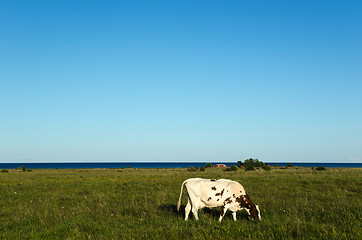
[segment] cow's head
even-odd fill
[[[254,220],[261,220],[260,212],[259,207],[258,205],[254,205],[250,199],[248,195],[240,195],[240,196],[236,198],[236,203],[237,201],[240,205],[240,209],[244,209],[249,213],[250,217]]]
[[[247,205],[247,207],[249,211],[248,211],[250,215],[250,217],[254,220],[261,220],[261,217],[259,207],[258,205],[251,205],[250,203],[248,207]]]

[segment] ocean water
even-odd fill
[[[205,166],[206,162],[71,162],[73,163],[65,162],[60,162],[58,163],[0,163],[0,169],[7,169],[20,168],[24,165],[26,168],[37,169],[71,169],[94,168],[158,168],[187,168],[191,166],[196,167]],[[308,167],[315,167],[319,166],[328,167],[337,167],[342,168],[346,167],[355,168],[362,168],[362,163],[315,163],[311,162],[309,163],[292,163],[293,166]],[[286,166],[287,162],[271,162],[270,165],[272,166],[277,164],[281,167]],[[227,166],[236,165],[236,162],[218,162]],[[213,165],[218,163],[212,163]]]

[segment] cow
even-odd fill
[[[205,207],[211,208],[216,207],[222,207],[221,214],[218,221],[222,221],[225,214],[228,209],[231,210],[234,221],[236,221],[236,212],[239,210],[245,209],[253,220],[261,220],[259,206],[252,203],[243,186],[238,182],[226,179],[220,179],[216,180],[212,179],[191,178],[184,181],[181,186],[181,191],[177,207],[177,211],[179,211],[181,202],[183,187],[185,184],[188,196],[188,202],[185,208],[185,221],[187,221],[191,210],[196,220],[199,220],[197,211]]]

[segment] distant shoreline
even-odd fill
[[[22,167],[23,165],[27,168],[38,169],[71,169],[94,168],[187,168],[191,166],[198,167],[205,166],[206,162],[135,162],[70,162],[54,162],[52,163],[0,163],[0,169],[10,169]],[[315,167],[319,166],[335,168],[362,168],[362,163],[316,163],[312,162],[306,163],[295,163],[291,162],[292,165],[296,167]],[[266,164],[270,164],[272,166],[277,165],[281,167],[287,166],[288,162],[266,162]],[[224,164],[228,166],[236,165],[236,162],[210,162],[213,164]]]

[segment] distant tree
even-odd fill
[[[290,163],[288,163],[287,162],[286,167],[292,167],[294,166]]]
[[[256,168],[257,167],[261,167],[265,165],[262,161],[259,161],[258,159],[248,158],[250,159],[246,159],[243,164],[244,167],[252,166]]]
[[[237,171],[238,169],[239,168],[235,165],[233,165],[229,167],[223,169],[223,171]]]
[[[260,167],[264,169],[265,165],[266,166],[264,162],[257,160],[259,159],[248,158],[250,159],[246,159],[243,164],[243,169],[244,167],[245,171],[250,171],[255,170],[255,168],[259,169]]]
[[[22,171],[25,172],[26,172],[26,168],[24,164],[22,167]]]
[[[243,165],[242,161],[238,161],[237,164],[237,165],[239,168],[243,167]]]
[[[198,168],[191,166],[186,170],[189,171],[193,172],[198,170]]]
[[[205,167],[207,168],[212,167],[212,165],[209,161],[208,163],[206,163]]]
[[[201,166],[200,169],[200,171],[205,171],[205,167],[203,166]]]
[[[244,170],[247,171],[253,171],[256,169],[252,166],[247,166],[242,168],[246,169]]]
[[[230,171],[237,171],[238,169],[239,168],[235,165],[231,165],[233,166],[230,166]]]
[[[267,165],[265,165],[261,167],[266,171],[269,171],[273,169],[269,166]]]

